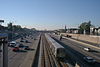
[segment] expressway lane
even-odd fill
[[[64,39],[62,40],[68,42],[66,43],[70,42],[72,46],[71,47],[73,47],[73,46],[77,48],[76,49],[82,50],[80,52],[86,55],[94,57],[99,63],[100,61],[100,52],[93,50],[89,52],[84,50],[84,48],[87,46],[81,45],[78,43],[71,41],[67,39]]]
[[[79,45],[79,44],[72,41],[66,39],[62,39],[62,41],[60,42],[62,45],[63,46],[66,48],[68,54],[68,51],[72,56],[76,56],[72,58],[74,58],[78,63],[79,61],[79,64],[83,67],[100,67],[100,65],[98,61],[97,63],[93,65],[89,64],[88,63],[84,61],[83,57],[86,56],[90,56],[92,54],[92,56],[96,57],[95,56],[94,54],[90,53],[83,50],[82,46]],[[60,39],[56,36],[52,36],[54,37],[59,40]],[[99,53],[98,52],[98,54],[99,54]],[[76,58],[77,59],[75,59],[75,58]]]
[[[66,41],[66,42],[71,44],[72,45],[76,47],[76,48],[82,50],[80,51],[85,53],[82,54],[88,54],[86,55],[94,57],[99,63],[100,61],[100,52],[98,51],[96,51],[91,48],[93,50],[89,52],[85,51],[84,50],[84,48],[88,47],[83,44],[81,44],[77,42],[73,41],[71,41],[71,39],[63,37],[65,38],[61,41]],[[69,46],[70,46],[70,45],[69,44]]]
[[[11,47],[9,47],[8,56],[8,67],[18,67],[22,64],[26,57],[29,51],[30,52],[32,50],[24,50],[23,48],[19,48],[22,50],[19,52],[13,52]],[[35,34],[33,34],[33,36],[27,37],[26,40],[27,40],[31,43],[23,43],[21,44],[26,45],[30,47],[30,49],[33,44],[35,40],[34,39],[35,38],[36,38],[40,35],[37,33]],[[19,42],[21,40],[19,39],[15,41]],[[33,38],[32,40],[31,37],[33,37]]]
[[[64,38],[62,42],[66,44],[70,47],[77,51],[78,52],[84,55],[82,58],[84,61],[83,57],[86,56],[91,56],[92,57],[97,61],[96,64],[95,63],[93,67],[100,67],[100,56],[97,55],[100,55],[100,53],[96,52],[98,53],[94,52],[96,53],[92,52],[93,53],[85,51],[84,52],[83,48],[78,47],[78,44],[68,40],[64,40]]]

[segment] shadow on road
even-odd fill
[[[22,52],[23,52],[23,53],[28,51],[25,50],[17,50],[19,51],[15,51],[19,53]]]
[[[28,49],[26,50],[28,51],[34,51],[35,49],[30,48]]]
[[[100,53],[99,51],[93,50],[88,51],[91,52]]]

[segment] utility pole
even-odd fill
[[[2,64],[0,63],[2,66],[0,67],[8,67],[8,43],[7,45],[8,41],[8,35],[4,33],[3,33],[1,34],[0,35],[0,46],[3,46],[3,54],[1,58],[3,58],[2,61],[3,63]]]

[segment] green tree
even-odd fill
[[[83,34],[85,30],[86,35],[87,34],[90,34],[90,26],[92,26],[91,23],[91,21],[87,22],[85,22],[80,25],[79,28],[79,33]]]
[[[36,31],[36,29],[35,28],[31,28],[31,30]]]
[[[19,25],[13,25],[12,29],[13,27],[13,31],[21,31],[22,29],[23,28]]]

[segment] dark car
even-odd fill
[[[19,47],[22,48],[25,46],[22,44],[20,44]]]
[[[20,42],[23,42],[28,43],[28,41],[26,40],[20,40]]]
[[[67,35],[68,39],[69,38],[73,37],[71,35]]]
[[[30,50],[29,46],[24,46],[24,50]]]
[[[84,60],[89,63],[95,63],[97,61],[95,60],[91,57],[87,56],[88,57],[84,57]]]
[[[34,40],[37,40],[35,37]]]

